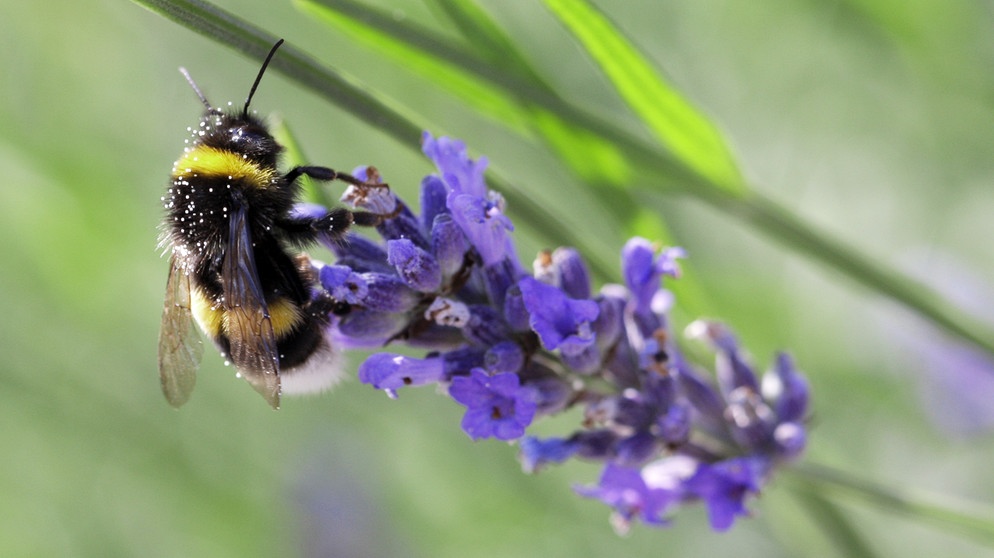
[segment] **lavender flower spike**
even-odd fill
[[[359,366],[359,380],[395,398],[400,388],[434,384],[465,410],[460,426],[472,440],[489,438],[520,443],[520,460],[527,473],[575,458],[602,464],[598,484],[576,488],[577,494],[609,505],[616,530],[624,532],[638,524],[666,527],[683,506],[705,505],[712,529],[723,532],[749,513],[749,503],[782,465],[804,453],[810,386],[787,353],[781,353],[762,379],[730,328],[716,321],[699,321],[688,330],[706,341],[715,361],[708,366],[682,353],[681,340],[671,329],[669,311],[675,302],[667,283],[681,276],[677,260],[686,256],[681,248],[662,248],[646,239],[633,238],[621,249],[621,285],[605,285],[597,292],[581,254],[569,246],[538,254],[531,274],[519,263],[503,198],[485,183],[486,158],[471,159],[463,142],[424,133],[422,151],[434,162],[438,172],[421,180],[421,216],[416,215],[385,186],[354,202],[384,217],[376,228],[383,242],[350,235],[344,241],[329,244],[338,261],[319,268],[320,292],[314,294],[329,303],[332,340],[342,347],[380,348],[394,342],[425,351],[421,357],[377,352]],[[536,418],[580,407],[577,424],[556,436],[535,438],[530,431]],[[356,176],[374,175],[376,169],[364,168]],[[321,208],[301,207],[299,211],[321,213]]]

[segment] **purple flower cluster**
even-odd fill
[[[616,527],[623,531],[635,520],[659,526],[680,506],[693,501],[705,502],[713,529],[724,530],[746,512],[745,498],[757,494],[776,465],[798,455],[804,449],[808,386],[787,355],[779,354],[771,370],[760,378],[748,362],[734,335],[719,322],[697,321],[686,329],[691,336],[704,340],[717,357],[713,383],[679,350],[666,313],[674,301],[662,279],[679,277],[678,259],[685,256],[680,248],[660,250],[644,239],[630,239],[621,253],[623,285],[607,285],[595,294],[585,262],[575,250],[565,247],[538,256],[530,273],[519,264],[511,238],[513,228],[500,195],[488,189],[483,179],[487,159],[470,160],[461,141],[423,135],[422,149],[439,170],[422,181],[419,217],[386,188],[346,192],[345,199],[357,207],[385,216],[377,228],[382,244],[351,234],[345,242],[329,243],[337,262],[319,268],[323,293],[335,300],[332,334],[338,346],[370,348],[399,342],[426,351],[422,358],[380,352],[369,357],[359,368],[359,379],[395,398],[400,387],[440,384],[456,402],[466,407],[461,427],[473,439],[518,440],[525,471],[574,458],[603,462],[604,469],[597,486],[576,488],[579,495],[599,499],[613,508]],[[573,408],[583,409],[578,430],[566,436],[540,439],[524,434],[535,418]],[[374,168],[357,170],[361,179],[379,181]]]

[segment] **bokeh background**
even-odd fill
[[[784,474],[752,505],[755,515],[725,534],[710,533],[703,509],[685,509],[668,531],[637,528],[625,539],[612,533],[604,505],[574,496],[571,485],[596,481],[597,467],[573,463],[531,477],[521,474],[514,448],[498,442],[472,443],[459,429],[460,408],[428,389],[407,391],[396,402],[354,380],[319,398],[290,399],[275,413],[208,348],[194,397],[178,412],[161,398],[156,369],[156,345],[167,264],[156,249],[160,201],[169,171],[202,107],[176,69],[185,65],[214,103],[242,102],[259,64],[124,0],[0,3],[0,424],[0,554],[7,556],[738,556],[833,556],[838,552],[796,494],[799,483]],[[857,0],[707,0],[602,0],[599,4],[726,133],[754,186],[831,235],[931,283],[980,316],[994,319],[994,194],[994,10],[988,2]],[[815,402],[807,460],[888,485],[991,503],[994,397],[989,363],[970,357],[919,318],[725,214],[676,196],[662,218],[691,256],[695,281],[764,367],[777,348],[789,348],[812,380]],[[599,234],[619,248],[626,232],[593,204],[549,154],[487,122],[429,83],[305,17],[288,2],[224,2],[217,3],[381,91],[467,143],[516,182],[530,185],[551,211],[587,224],[575,234]],[[253,105],[261,114],[278,113],[291,125],[312,162],[344,169],[374,163],[401,195],[413,201],[419,180],[432,169],[417,153],[273,73],[264,80]],[[538,3],[485,2],[549,81],[573,101],[628,126],[625,107],[554,19]],[[977,556],[991,551],[980,541],[842,496],[833,500],[881,556]],[[453,36],[442,18],[419,1],[370,2]],[[523,258],[548,245],[520,222],[516,235]],[[572,421],[543,423],[544,432],[566,432]],[[349,356],[353,371],[363,355]]]

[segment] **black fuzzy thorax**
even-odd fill
[[[175,168],[173,182],[163,198],[169,239],[173,245],[185,248],[187,267],[212,284],[210,270],[219,273],[230,232],[230,214],[237,206],[246,207],[250,234],[256,244],[257,265],[262,266],[269,264],[283,267],[291,258],[268,257],[264,254],[274,251],[285,253],[290,240],[279,222],[291,212],[300,187],[285,180],[277,170],[277,161],[282,149],[259,119],[250,115],[206,112],[197,128],[190,128],[192,135],[187,152],[206,147],[238,156],[271,177],[264,183],[254,177],[232,178],[227,171],[187,173]]]

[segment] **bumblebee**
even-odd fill
[[[381,187],[326,167],[297,166],[284,173],[278,170],[278,158],[283,150],[260,119],[249,112],[251,100],[269,64],[283,40],[273,46],[258,73],[242,109],[227,112],[211,105],[185,69],[180,69],[206,109],[185,150],[173,166],[171,184],[162,200],[166,212],[160,246],[171,254],[158,351],[160,377],[165,398],[176,408],[184,404],[192,393],[203,348],[193,322],[212,340],[222,354],[274,409],[279,407],[281,394],[315,392],[332,386],[342,374],[339,358],[326,335],[330,312],[336,311],[336,301],[317,293],[314,273],[307,256],[294,254],[324,235],[339,240],[352,225],[375,225],[382,219],[373,213],[334,208],[321,217],[296,217],[291,211],[300,191],[297,180],[304,175],[323,181],[339,180],[360,188]]]

